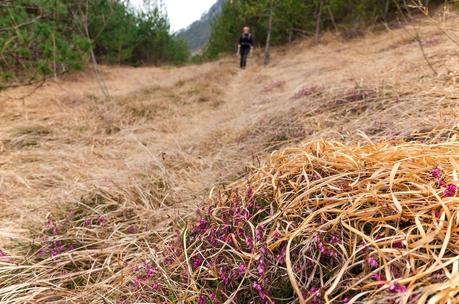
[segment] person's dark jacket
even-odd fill
[[[239,45],[242,47],[240,48],[249,49],[252,47],[253,43],[253,39],[251,34],[249,33],[242,33],[240,38],[239,41]]]

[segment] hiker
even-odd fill
[[[253,44],[253,39],[248,26],[245,26],[239,40],[238,49],[238,50],[237,54],[240,55],[240,67],[241,69],[245,69],[247,64],[247,58],[249,55],[251,51]]]

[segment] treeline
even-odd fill
[[[153,5],[147,10],[133,10],[124,0],[2,0],[0,4],[0,81],[8,82],[41,77],[43,75],[56,74],[81,68],[90,61],[112,64],[146,64],[183,63],[189,58],[189,52],[185,43],[170,34],[170,25],[166,14],[158,7]]]
[[[211,37],[204,54],[208,58],[216,58],[220,53],[234,51],[237,39],[243,25],[250,25],[258,45],[264,45],[269,29],[269,17],[272,13],[272,38],[271,43],[275,45],[287,43],[299,37],[310,36],[319,36],[323,30],[336,30],[348,37],[358,34],[370,25],[385,21],[389,21],[395,18],[403,18],[405,14],[414,13],[419,10],[414,6],[420,4],[430,6],[446,3],[444,0],[319,0],[228,0],[223,9],[222,13],[213,26]]]

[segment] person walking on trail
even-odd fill
[[[247,58],[251,52],[251,50],[253,46],[253,40],[252,35],[250,32],[250,28],[247,26],[245,26],[239,40],[238,49],[238,55],[240,55],[240,67],[241,69],[245,69],[247,64]]]

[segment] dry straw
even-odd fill
[[[300,289],[318,288],[321,298],[327,302],[345,298],[350,302],[365,301],[399,297],[400,302],[428,301],[436,303],[454,299],[456,294],[458,264],[456,231],[458,227],[457,201],[454,186],[457,181],[459,146],[455,144],[441,144],[435,145],[382,143],[348,147],[334,142],[314,142],[303,148],[288,148],[274,155],[268,164],[252,177],[250,182],[256,190],[255,195],[265,197],[270,204],[271,214],[263,223],[272,227],[282,234],[281,240],[267,244],[271,249],[283,241],[287,242],[287,253],[299,247],[306,248],[317,242],[318,237],[327,249],[312,252],[310,258],[317,267],[305,268],[304,272],[294,271],[294,266],[299,264],[298,255],[294,261],[291,255],[287,254],[286,271],[298,297],[306,300]],[[330,266],[322,257],[331,253],[338,261]],[[329,235],[337,235],[338,240],[331,243]]]
[[[453,303],[458,296],[457,213],[456,183],[459,145],[442,141],[457,136],[456,74],[433,77],[411,36],[401,29],[344,44],[337,42],[311,48],[292,48],[289,54],[267,69],[234,75],[229,61],[177,70],[111,70],[111,87],[119,89],[118,96],[104,103],[85,95],[92,90],[92,81],[75,81],[68,94],[61,94],[60,86],[44,88],[27,105],[27,112],[12,102],[4,109],[0,148],[5,154],[4,218],[17,218],[20,227],[29,226],[29,219],[51,209],[50,202],[72,202],[61,212],[55,212],[35,237],[32,245],[28,242],[0,252],[0,303],[355,303]],[[246,176],[244,168],[253,155],[262,155],[305,139],[335,138],[347,143],[319,141],[273,153],[266,163],[254,169],[250,175],[220,193],[216,188],[196,219],[182,218],[211,186]],[[436,69],[457,70],[455,46],[440,38],[437,27],[425,25],[425,48]],[[358,128],[380,143],[355,144],[353,135]],[[423,144],[385,141],[385,138],[427,142]]]
[[[273,154],[267,163],[245,181],[234,185],[225,195],[215,197],[211,208],[202,214],[194,228],[182,234],[183,250],[175,251],[175,259],[169,263],[169,278],[179,284],[174,285],[175,302],[224,303],[352,303],[452,303],[459,293],[458,279],[459,259],[456,245],[458,224],[456,189],[459,155],[459,145],[451,143],[432,145],[409,143],[387,143],[346,146],[336,142],[318,141],[296,148],[288,148]],[[172,292],[163,286],[163,295]]]
[[[211,206],[201,212],[195,224],[183,226],[178,240],[170,229],[151,231],[140,219],[146,209],[140,208],[139,199],[124,197],[122,193],[93,197],[60,221],[50,220],[44,230],[46,237],[26,260],[19,261],[3,256],[0,268],[0,300],[5,303],[33,303],[59,301],[98,303],[109,302],[194,303],[355,303],[452,303],[459,293],[459,262],[457,232],[459,228],[458,201],[456,195],[457,173],[459,169],[459,147],[456,143],[426,144],[395,142],[346,146],[336,142],[316,141],[300,147],[288,148],[272,154],[268,161],[246,179],[233,185],[224,193],[213,192]],[[51,252],[61,243],[61,252]]]

